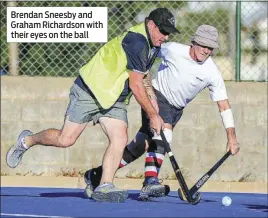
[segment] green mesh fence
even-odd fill
[[[170,36],[169,41],[173,41],[188,44],[190,37],[200,24],[209,24],[215,26],[219,32],[220,50],[214,58],[225,80],[235,80],[236,40],[236,2],[188,2],[176,1],[166,2],[162,1],[154,2],[148,1],[144,2],[140,1],[99,1],[70,1],[66,2],[58,1],[19,1],[15,5],[23,7],[108,7],[108,37],[111,39],[126,30],[131,26],[136,24],[142,22],[149,12],[157,7],[166,7],[171,10],[176,18],[176,24],[182,33]],[[81,66],[90,60],[90,59],[102,45],[101,43],[17,43],[18,52],[17,57],[18,75],[41,76],[57,76],[68,77],[78,75],[78,71]],[[242,11],[241,18],[242,23],[241,34],[241,80],[248,81],[267,81],[267,2],[242,2],[241,11]],[[6,41],[6,9],[8,2],[1,1],[1,63],[0,67],[1,75],[10,74],[9,57],[13,55],[9,45]],[[152,69],[156,70],[156,66]]]

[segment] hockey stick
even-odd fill
[[[178,189],[178,191],[180,199],[188,201],[190,204],[195,205],[199,203],[201,198],[200,193],[196,193],[195,196],[191,195],[191,194],[185,181],[181,171],[173,154],[170,147],[169,143],[168,143],[162,130],[161,130],[160,134],[164,143],[166,148],[166,152],[167,152],[171,163],[176,176],[181,188],[181,189]],[[184,194],[185,198],[183,198],[183,196]],[[181,191],[182,190],[182,193]]]
[[[226,152],[224,155],[213,167],[198,180],[189,191],[190,195],[192,196],[204,185],[213,174],[226,160],[231,154],[231,151]],[[180,196],[181,200],[183,200],[183,196]],[[179,192],[180,194],[180,191]]]

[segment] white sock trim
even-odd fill
[[[126,165],[128,164],[123,158],[120,163],[125,166]]]
[[[158,172],[159,170],[160,169],[154,166],[146,166],[145,168],[145,172],[151,171],[152,172]]]
[[[155,157],[159,159],[164,160],[165,155],[153,152],[147,152],[146,155],[146,157]]]

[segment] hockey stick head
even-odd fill
[[[179,187],[178,192],[179,198],[183,201],[185,201],[193,205],[195,205],[199,203],[201,199],[201,194],[199,192],[195,193],[192,197],[191,195],[191,199],[187,200],[187,199],[184,195],[180,188]]]
[[[196,192],[192,197],[193,201],[189,202],[193,205],[195,205],[199,203],[201,199],[201,194],[198,192]]]
[[[185,196],[180,188],[178,190],[178,195],[180,199],[180,200],[188,202]]]

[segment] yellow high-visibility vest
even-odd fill
[[[127,59],[126,55],[122,46],[122,41],[128,32],[129,31],[139,33],[143,35],[147,39],[148,45],[149,43],[144,23],[131,27],[128,31],[117,37],[111,40],[101,47],[91,60],[80,69],[80,74],[86,84],[92,92],[102,107],[102,108],[107,109],[111,107],[116,101],[119,97],[123,90],[125,82],[129,76],[129,71],[126,67],[127,63]]]

